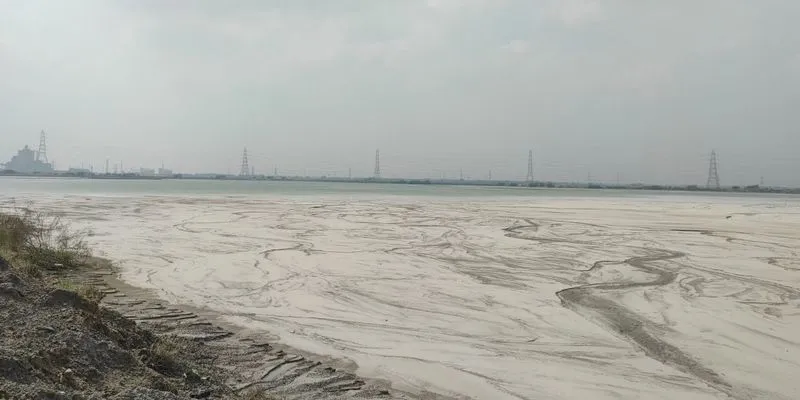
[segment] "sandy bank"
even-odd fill
[[[408,397],[391,389],[390,384],[384,381],[363,379],[352,373],[354,366],[349,363],[299,351],[277,343],[274,336],[261,332],[248,331],[225,322],[217,312],[195,307],[165,303],[156,297],[152,291],[131,286],[117,278],[118,273],[108,262],[100,262],[93,270],[77,271],[75,278],[92,284],[108,293],[101,304],[120,313],[143,327],[159,334],[179,337],[203,344],[214,356],[214,365],[228,372],[224,382],[234,393],[241,394],[256,389],[264,390],[279,399],[399,399]]]

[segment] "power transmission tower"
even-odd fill
[[[534,178],[533,171],[533,155],[532,150],[529,150],[528,163],[528,170],[526,178],[527,183],[528,182],[533,182]]]
[[[248,149],[244,148],[243,153],[241,167],[239,176],[249,176],[251,171],[249,166],[248,159],[247,150]]]
[[[719,177],[718,170],[717,156],[715,151],[711,152],[709,167],[709,171],[707,183],[707,188],[719,190],[721,188],[720,183]]]
[[[380,154],[379,148],[376,152],[375,161],[374,178],[378,179],[381,178]]]
[[[46,149],[46,133],[42,130],[40,134],[40,140],[39,147],[36,158],[38,162],[39,161],[43,163],[47,163],[48,162],[47,158]]]

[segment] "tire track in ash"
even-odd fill
[[[639,317],[636,313],[613,301],[601,296],[596,292],[622,290],[634,288],[657,287],[668,285],[676,280],[678,273],[657,267],[653,263],[685,257],[684,253],[666,250],[655,250],[647,248],[636,248],[649,252],[649,255],[627,258],[622,263],[656,276],[653,280],[638,282],[599,283],[583,285],[562,290],[556,293],[564,306],[596,324],[609,330],[614,334],[621,336],[642,348],[647,356],[696,377],[715,389],[735,398],[743,398],[733,391],[732,386],[712,370],[702,365],[680,349],[651,333],[658,330],[651,322]],[[517,225],[505,229],[507,237],[538,242],[544,242],[539,238],[525,236],[519,231],[526,230],[538,231],[539,225],[529,219],[525,219],[526,225]],[[592,269],[596,268],[609,261],[604,261],[593,265]]]

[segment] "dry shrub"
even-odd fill
[[[26,277],[39,279],[43,276],[40,269],[24,260],[20,260],[16,253],[0,245],[0,257],[6,261],[14,271]],[[0,231],[2,231],[2,225],[0,225]],[[1,213],[0,217],[2,217]]]
[[[0,246],[13,252],[19,252],[24,246],[28,238],[32,233],[33,227],[29,222],[25,220],[24,216],[17,213],[0,213]]]
[[[98,304],[105,297],[105,293],[100,290],[96,287],[92,285],[82,285],[79,289],[77,293],[83,297]]]
[[[106,294],[93,285],[77,284],[70,280],[63,279],[56,282],[54,285],[65,290],[71,291],[76,293],[82,297],[95,303],[99,303],[105,296]]]
[[[42,270],[34,265],[28,262],[24,261],[17,261],[13,263],[13,265],[15,270],[19,272],[23,275],[30,278],[35,278],[37,279],[42,278]]]
[[[72,269],[81,265],[91,255],[85,240],[86,232],[74,230],[57,215],[33,210],[29,207],[13,207],[10,211],[0,212],[0,247],[14,254],[17,261],[28,264],[26,268],[30,269],[37,268],[48,270],[59,270]]]
[[[170,337],[161,337],[152,345],[149,351],[149,356],[148,365],[154,370],[166,376],[176,376],[180,374],[183,368],[180,358],[181,346],[177,343],[176,338]]]

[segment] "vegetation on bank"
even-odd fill
[[[29,207],[14,207],[0,212],[0,332],[0,398],[106,398],[133,399],[156,398],[212,398],[265,400],[272,399],[266,392],[260,391],[237,395],[214,375],[218,369],[199,360],[203,351],[194,341],[173,336],[159,336],[140,328],[133,322],[99,305],[105,294],[97,288],[68,278],[68,273],[87,265],[91,256],[86,240],[86,232],[73,229],[57,215],[37,211]]]
[[[57,215],[36,211],[29,207],[17,207],[8,212],[0,212],[0,250],[1,254],[32,276],[41,276],[42,272],[74,269],[85,263],[91,254],[85,240],[85,232],[74,230]]]

